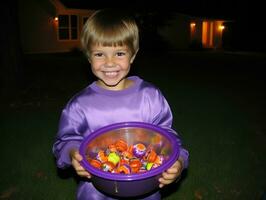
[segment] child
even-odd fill
[[[91,65],[92,72],[98,79],[73,97],[62,111],[57,137],[53,147],[53,152],[57,160],[57,167],[64,168],[72,165],[78,175],[83,178],[79,185],[77,193],[77,199],[81,200],[106,199],[114,199],[111,197],[107,197],[95,188],[89,180],[91,176],[80,164],[82,157],[78,151],[80,144],[86,135],[84,133],[92,132],[104,126],[119,122],[134,121],[144,122],[154,124],[171,131],[177,135],[177,139],[181,146],[181,141],[177,134],[171,129],[172,121],[172,113],[166,100],[158,88],[136,76],[127,77],[130,70],[130,66],[133,62],[139,48],[139,39],[138,28],[134,20],[116,11],[109,9],[104,9],[96,12],[90,17],[84,26],[81,38],[82,47]],[[162,173],[159,186],[160,188],[173,182],[181,175],[182,170],[188,166],[188,153],[182,146],[179,158],[169,169]],[[156,192],[144,197],[138,197],[145,199],[160,199],[160,193]]]

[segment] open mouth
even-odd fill
[[[111,72],[107,71],[109,72],[105,71],[103,72],[105,76],[110,77],[116,77],[118,75],[118,71],[109,71]]]

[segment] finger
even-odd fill
[[[83,157],[78,153],[80,152],[75,152],[74,154],[74,158],[78,161],[80,161],[78,162],[82,161]]]
[[[76,171],[78,175],[84,177],[91,178],[91,177],[90,173],[84,170],[78,170]]]
[[[83,166],[82,166],[78,163],[77,163],[73,166],[75,166],[76,171],[86,171]]]
[[[73,160],[72,158],[72,165],[73,165],[75,169],[82,167],[79,161],[74,158]]]
[[[164,187],[164,186],[169,184],[173,182],[172,181],[163,179],[164,178],[160,178],[159,181],[160,182],[159,186],[160,188]]]
[[[176,168],[170,168],[166,170],[166,173],[171,174],[177,174],[179,171],[179,169],[175,167]]]
[[[166,180],[171,180],[175,179],[178,175],[175,173],[169,174],[171,173],[165,173],[165,171],[162,175],[162,178]]]
[[[163,179],[159,182],[162,184],[166,185],[172,183],[174,181],[172,179],[170,180]]]
[[[182,169],[183,165],[182,167],[182,162],[179,160],[178,160],[169,168],[175,168]]]

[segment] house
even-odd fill
[[[69,52],[80,48],[80,35],[83,25],[87,19],[95,10],[80,8],[67,7],[59,0],[27,0],[27,4],[24,0],[18,0],[18,12],[20,28],[20,36],[23,53],[44,53],[65,52]],[[197,47],[216,49],[222,48],[222,41],[223,27],[224,20],[210,19],[190,16],[185,14],[175,13],[169,20],[165,26],[157,26],[156,31],[169,45],[173,49],[180,49],[184,50]],[[150,34],[154,33],[153,29],[146,38],[152,38]]]
[[[223,49],[222,39],[223,41],[223,32],[226,27],[225,27],[224,23],[229,21],[221,19],[216,19],[199,17],[195,17],[184,14],[176,13],[170,20],[167,26],[161,27],[158,31],[161,36],[170,44],[171,48],[176,49],[189,49],[193,48],[214,49]]]
[[[95,10],[80,9],[76,9],[68,8],[58,0],[27,0],[25,3],[25,0],[18,0],[18,12],[20,28],[20,37],[21,41],[22,49],[24,53],[43,53],[66,52],[72,51],[80,47],[80,33],[83,26],[86,20]]]

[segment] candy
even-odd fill
[[[112,143],[104,150],[100,149],[96,150],[97,154],[95,158],[87,158],[87,161],[94,167],[103,171],[107,172],[124,174],[137,173],[144,173],[155,168],[161,166],[167,158],[161,154],[158,156],[154,149],[155,147],[150,145],[147,147],[141,143],[137,143],[132,145],[128,145],[123,139],[120,139]]]
[[[134,158],[130,160],[129,164],[133,172],[136,173],[139,171],[142,166],[142,165],[141,161],[137,158]]]
[[[120,160],[119,165],[122,165],[127,164],[128,165],[129,164],[129,160],[126,160],[122,157]]]
[[[115,166],[112,162],[106,161],[108,162],[103,163],[101,168],[102,168],[103,171],[108,172],[112,172],[114,170]]]
[[[94,167],[100,169],[102,164],[99,160],[93,159],[88,162]]]
[[[120,160],[120,158],[115,152],[111,152],[108,156],[108,161],[114,163],[112,164],[117,165]]]
[[[104,162],[108,161],[107,160],[107,157],[104,152],[103,150],[100,150],[97,155],[96,158],[98,160],[103,163]]]
[[[144,161],[145,160],[149,162],[154,162],[156,160],[157,154],[152,148],[149,148],[149,149],[146,153],[144,157]]]
[[[116,171],[117,173],[126,174],[130,174],[131,173],[131,169],[130,166],[129,166],[126,164],[119,166],[117,170]]]
[[[134,156],[138,157],[136,158],[141,158],[145,155],[146,151],[146,146],[144,144],[140,143],[136,144],[133,146],[133,152]]]
[[[107,151],[106,151],[108,155],[110,152],[117,152],[116,146],[114,144],[110,144],[112,145],[109,145]]]
[[[165,159],[164,158],[162,155],[157,155],[157,156],[154,162],[155,164],[160,165],[164,162]]]
[[[147,170],[151,170],[152,167],[154,163],[147,163],[146,168]]]
[[[133,157],[132,153],[128,151],[123,151],[125,152],[121,152],[123,153],[121,154],[124,159],[125,160],[129,161],[132,157],[133,159]]]
[[[126,142],[124,140],[120,139],[119,140],[115,142],[115,146],[118,151],[122,152],[127,150],[128,146]]]

